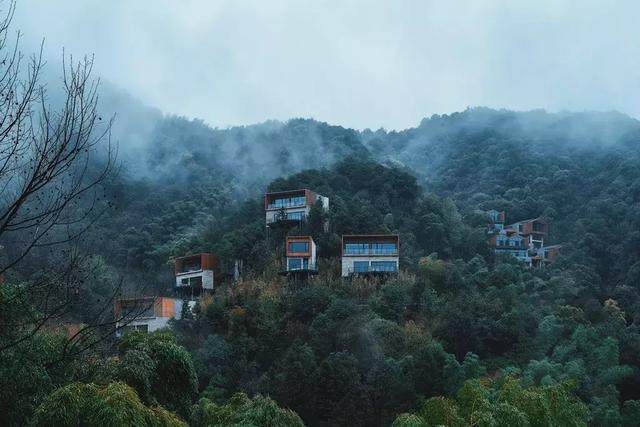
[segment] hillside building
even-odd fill
[[[398,271],[399,267],[399,235],[344,235],[342,238],[342,277],[348,277],[353,275],[384,274],[394,273]]]
[[[138,331],[150,333],[168,326],[169,320],[173,318],[180,319],[182,311],[183,301],[178,299],[163,297],[139,297],[135,298],[121,299],[115,301],[114,311],[116,322],[116,335],[120,337],[127,331]]]
[[[545,246],[545,239],[548,234],[548,222],[540,218],[529,219],[510,224],[505,226],[505,213],[492,210],[487,213],[492,221],[488,229],[488,234],[490,234],[489,242],[496,253],[508,253],[529,266],[537,267],[554,261],[558,254],[561,247],[560,245]]]
[[[178,290],[195,295],[199,295],[203,291],[212,291],[219,277],[219,260],[216,255],[209,253],[202,253],[181,257],[174,259],[175,269],[175,283]]]
[[[286,275],[294,275],[296,276],[317,274],[318,270],[317,265],[317,247],[311,236],[289,236],[286,240],[286,263],[285,268],[282,273]]]
[[[283,221],[297,223],[305,221],[309,214],[311,208],[316,202],[320,201],[324,210],[328,212],[329,206],[329,198],[318,194],[308,189],[266,193],[264,197],[265,217],[267,226],[273,223]]]

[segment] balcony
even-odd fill
[[[283,199],[279,199],[275,200],[267,205],[267,210],[274,210],[291,208],[302,207],[306,206],[307,201],[305,196],[300,197],[295,197]]]
[[[289,265],[288,264],[286,272],[307,271],[317,271],[318,269],[317,264],[315,263],[304,263],[306,264],[296,265]]]
[[[355,266],[346,269],[346,273],[349,275],[382,275],[386,274],[397,273],[398,271],[397,265],[385,267],[381,266],[373,266],[372,265],[359,267]]]
[[[352,256],[396,256],[399,254],[397,245],[389,243],[362,244],[358,243],[347,243],[343,249],[343,255]]]

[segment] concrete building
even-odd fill
[[[496,253],[508,253],[529,266],[537,267],[554,261],[558,254],[561,247],[560,245],[545,246],[545,238],[547,237],[549,227],[548,222],[541,218],[528,219],[514,223],[509,225],[505,225],[505,213],[493,210],[489,210],[488,214],[491,220],[488,228],[489,242]]]
[[[342,276],[347,277],[353,275],[382,274],[387,274],[397,272],[399,268],[399,235],[344,235],[342,238]]]
[[[311,236],[289,236],[286,240],[286,264],[282,274],[290,275],[299,273],[302,274],[317,274],[318,270],[317,265],[317,247]]]
[[[290,222],[300,222],[305,221],[309,214],[311,207],[318,201],[322,203],[322,208],[327,212],[329,208],[329,199],[310,190],[306,189],[266,193],[264,197],[265,214],[265,218],[267,226],[275,222],[281,221]]]
[[[216,281],[216,277],[219,276],[219,261],[216,255],[209,253],[201,253],[193,255],[187,256],[174,259],[175,267],[175,279],[176,287],[180,290],[197,295],[204,290],[208,291],[213,290]]]
[[[152,332],[167,327],[169,320],[173,318],[180,319],[182,311],[183,301],[179,299],[160,297],[139,297],[135,298],[120,299],[115,302],[114,312],[116,321],[116,335],[121,336],[128,331],[133,331]]]

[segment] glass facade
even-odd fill
[[[369,262],[367,261],[355,261],[354,264],[354,272],[357,273],[361,273],[368,272],[369,270]]]
[[[309,243],[307,242],[290,242],[289,245],[289,249],[288,247],[289,252],[300,253],[305,253],[309,251]]]
[[[344,255],[396,255],[398,252],[397,244],[393,243],[347,243],[344,247]]]
[[[289,220],[302,220],[306,217],[305,216],[304,212],[292,212],[286,214],[286,218]]]
[[[399,269],[396,261],[354,261],[353,266],[353,272],[356,273],[379,272],[395,272]]]
[[[371,264],[371,271],[378,272],[393,272],[397,271],[397,263],[394,261],[372,261]]]
[[[268,209],[277,209],[293,207],[302,206],[306,205],[306,196],[298,196],[300,197],[280,198],[274,200],[268,205]]]
[[[287,268],[289,270],[297,270],[308,269],[309,267],[309,260],[306,258],[288,258],[287,263],[288,263]]]

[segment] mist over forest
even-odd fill
[[[450,426],[637,426],[640,421],[640,120],[610,109],[565,111],[523,110],[477,106],[415,118],[415,126],[404,129],[355,129],[302,116],[220,128],[206,120],[178,115],[164,105],[151,105],[101,75],[93,57],[45,63],[43,56],[16,55],[10,33],[14,3],[0,26],[0,283],[0,426],[374,426],[413,427]],[[308,209],[300,216],[286,216],[297,198]],[[313,243],[307,259],[289,245]],[[211,287],[203,285],[206,271],[211,271]],[[344,261],[355,254],[353,271]]]

